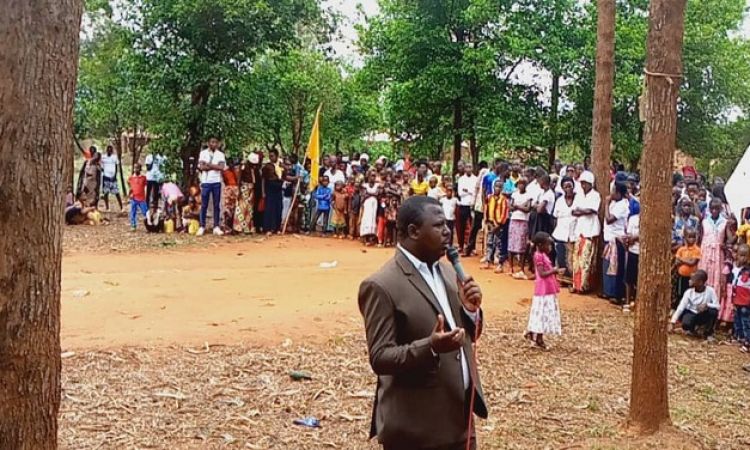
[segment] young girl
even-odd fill
[[[510,275],[517,279],[525,279],[527,278],[523,270],[526,262],[527,239],[529,215],[531,209],[532,197],[526,190],[526,179],[520,178],[517,183],[517,189],[511,197],[511,220],[509,228],[509,239],[508,248],[510,255]],[[514,258],[520,259],[520,265],[519,272],[514,272]]]
[[[709,212],[701,225],[701,257],[698,268],[705,271],[708,277],[707,285],[713,288],[719,296],[726,297],[726,274],[723,273],[725,265],[725,245],[727,222],[726,218],[722,214],[722,203],[720,199],[714,197],[709,204]],[[731,315],[734,311],[731,309],[721,309],[725,314],[719,314],[719,321],[731,322]]]
[[[556,277],[557,273],[564,270],[554,268],[549,255],[552,251],[553,241],[550,235],[544,232],[537,232],[533,240],[536,250],[533,257],[536,273],[534,294],[525,338],[531,341],[540,348],[545,349],[544,334],[561,335],[561,320],[557,296],[560,290]]]

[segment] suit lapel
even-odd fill
[[[396,250],[396,260],[399,265],[411,284],[418,290],[438,314],[444,314],[434,294],[422,276],[404,254],[400,250]]]

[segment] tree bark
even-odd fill
[[[668,395],[668,340],[667,331],[671,289],[670,271],[672,259],[669,237],[671,229],[671,182],[673,156],[676,144],[677,116],[677,101],[681,79],[685,0],[652,0],[650,6],[647,48],[647,83],[646,116],[642,173],[641,254],[639,280],[649,280],[638,285],[638,305],[635,318],[633,364],[630,402],[629,425],[641,433],[652,433],[670,423]]]
[[[560,81],[561,75],[557,73],[553,73],[552,76],[551,99],[550,124],[550,141],[548,149],[548,167],[550,172],[554,166],[554,162],[557,157],[558,137],[559,105],[560,91]]]
[[[82,5],[80,0],[6,0],[0,18],[0,117],[0,188],[2,195],[0,206],[0,248],[0,449],[55,449],[57,445],[57,418],[60,402],[60,294],[63,217],[66,164],[71,153],[73,139],[72,118],[77,72]]]
[[[614,73],[615,33],[615,0],[597,0],[597,11],[598,15],[597,26],[596,73],[592,131],[592,167],[596,180],[596,188],[604,198],[609,194],[611,151],[611,138]],[[602,202],[601,213],[606,205]]]
[[[204,129],[206,109],[210,96],[210,86],[204,83],[194,87],[191,97],[191,104],[196,110],[193,117],[189,122],[187,128],[187,139],[183,145],[180,153],[183,166],[183,185],[189,188],[193,175],[190,161],[193,157],[193,161],[197,161],[200,152]]]
[[[461,158],[462,148],[462,129],[463,125],[462,110],[462,103],[460,99],[454,100],[453,121],[453,131],[454,135],[453,150],[453,165],[452,169],[454,176],[457,175],[457,170],[458,162]]]

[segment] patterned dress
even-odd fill
[[[561,319],[558,301],[559,286],[554,273],[546,277],[542,277],[540,273],[540,267],[545,271],[551,270],[553,266],[549,256],[541,252],[535,252],[533,258],[536,269],[535,289],[527,327],[527,331],[531,333],[561,335]]]
[[[705,271],[708,275],[707,285],[713,287],[719,296],[721,305],[719,313],[719,321],[732,322],[733,309],[731,304],[728,300],[726,294],[726,278],[723,272],[725,257],[723,249],[727,222],[725,218],[721,216],[715,221],[709,216],[702,221],[702,229],[701,257],[698,268]]]

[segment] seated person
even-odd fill
[[[65,212],[65,223],[68,225],[79,225],[83,224],[94,225],[98,225],[102,222],[101,215],[95,207],[88,207],[86,204],[85,194],[81,193],[76,201],[71,205],[66,207]]]
[[[144,221],[147,232],[152,233],[160,233],[164,231],[164,219],[163,215],[161,211],[157,209],[156,205],[152,205],[147,213]]]
[[[697,332],[697,328],[702,325],[705,329],[705,336],[710,342],[714,341],[713,335],[720,305],[716,292],[711,286],[706,286],[708,276],[704,270],[698,270],[692,276],[690,282],[691,287],[685,292],[679,305],[671,318],[670,331],[674,331],[674,325],[679,321],[686,335],[691,336],[698,336]]]
[[[199,224],[200,206],[195,197],[191,196],[188,199],[188,203],[182,210],[182,217],[183,229],[192,235],[196,234],[200,226]]]

